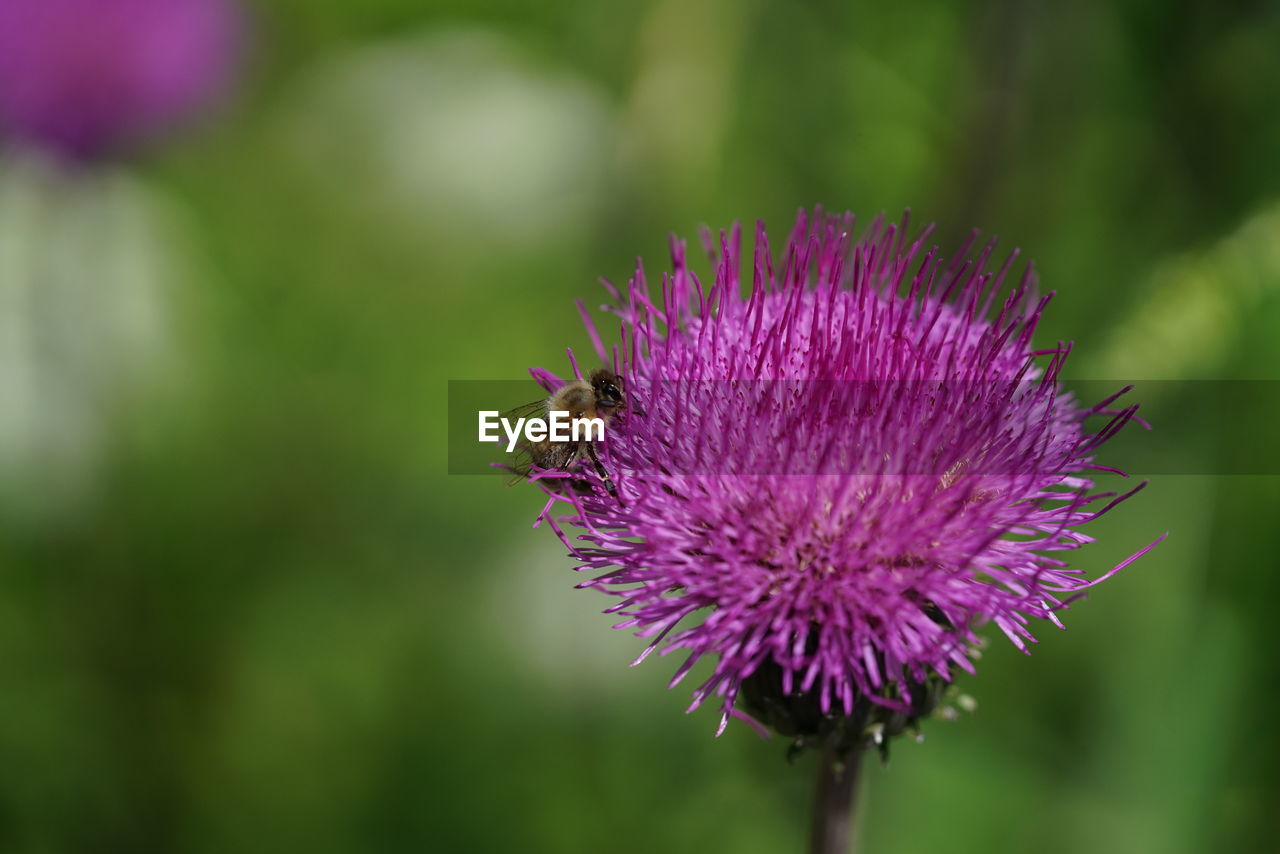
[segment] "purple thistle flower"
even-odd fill
[[[623,292],[606,282],[614,303],[603,308],[621,319],[621,346],[608,353],[581,302],[579,307],[599,357],[624,379],[627,404],[598,450],[618,495],[611,495],[593,467],[539,474],[549,498],[541,514],[592,578],[580,584],[618,596],[619,625],[652,640],[645,653],[687,651],[673,686],[703,657],[715,657],[714,671],[694,692],[691,709],[719,696],[722,732],[740,697],[750,711],[787,735],[822,734],[822,720],[851,722],[845,735],[894,734],[931,709],[957,670],[972,671],[977,627],[991,621],[1024,652],[1033,619],[1061,626],[1056,613],[1088,589],[1144,554],[1154,542],[1092,581],[1057,556],[1093,539],[1077,530],[1135,493],[1096,492],[1086,476],[1099,446],[1134,417],[1138,406],[1110,407],[1123,391],[1092,407],[1080,405],[1056,382],[1071,345],[1034,350],[1031,337],[1050,296],[1037,297],[1030,266],[1015,284],[1009,277],[1016,251],[994,273],[986,270],[995,242],[967,262],[972,237],[950,263],[924,248],[930,228],[908,245],[906,219],[897,227],[878,220],[854,243],[852,218],[800,214],[777,266],[762,223],[757,229],[749,297],[742,297],[738,227],[716,245],[704,234],[716,277],[709,288],[688,268],[685,243],[672,240],[674,272],[661,278],[661,297],[653,298],[641,266]],[[534,378],[552,391],[563,381],[536,369]],[[1085,426],[1095,415],[1107,419],[1095,432]],[[583,529],[571,541],[565,526]]]
[[[212,98],[226,82],[237,52],[241,24],[238,9],[228,0],[0,0],[0,133],[48,148],[72,160],[92,159],[135,143],[187,116]]]

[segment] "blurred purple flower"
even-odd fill
[[[0,133],[46,147],[73,160],[91,159],[128,147],[185,118],[209,102],[227,82],[237,56],[242,31],[239,10],[230,0],[0,0]]]
[[[1077,529],[1134,493],[1095,492],[1086,476],[1096,449],[1134,416],[1137,407],[1080,406],[1056,384],[1070,344],[1035,350],[1031,338],[1049,297],[1037,298],[1031,268],[1003,293],[1017,251],[995,272],[986,271],[995,243],[967,262],[970,240],[950,263],[923,248],[931,229],[907,245],[905,228],[876,221],[855,244],[852,216],[809,219],[802,211],[776,268],[762,224],[757,231],[750,297],[740,296],[739,232],[704,240],[715,264],[715,283],[707,288],[685,263],[685,243],[672,240],[674,273],[662,277],[661,298],[652,298],[642,268],[606,309],[621,318],[621,347],[607,353],[585,310],[583,316],[598,355],[624,379],[627,408],[612,424],[600,455],[618,494],[612,497],[590,464],[573,472],[570,489],[551,471],[541,482],[549,497],[542,514],[580,563],[579,569],[603,572],[582,584],[618,596],[619,628],[633,628],[665,652],[687,650],[672,686],[704,655],[717,659],[709,678],[694,692],[691,710],[715,694],[726,721],[740,698],[752,714],[788,735],[823,735],[832,721],[854,722],[846,737],[894,735],[934,708],[956,669],[972,671],[977,626],[992,621],[1024,652],[1032,619],[1059,625],[1057,612],[1086,590],[1148,551],[1155,542],[1094,580],[1054,556],[1092,541]],[[563,381],[537,369],[532,375],[549,390]],[[1095,433],[1084,426],[1095,415],[1107,419]],[[567,524],[585,531],[572,540],[563,532]]]

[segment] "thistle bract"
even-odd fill
[[[686,652],[673,686],[702,658],[715,659],[710,675],[694,692],[691,709],[717,696],[725,724],[741,696],[750,712],[786,734],[821,733],[820,719],[894,726],[929,711],[957,670],[971,671],[977,626],[990,621],[1024,651],[1035,620],[1059,624],[1058,612],[1075,597],[1148,549],[1091,580],[1061,557],[1092,540],[1078,529],[1133,493],[1096,492],[1088,476],[1098,447],[1133,417],[1137,406],[1077,403],[1057,382],[1070,345],[1034,349],[1033,332],[1049,298],[1037,296],[1031,267],[1013,276],[1017,252],[991,271],[992,243],[968,260],[970,243],[949,260],[926,248],[930,229],[909,241],[907,225],[876,221],[855,241],[853,219],[818,213],[800,215],[779,258],[771,252],[763,225],[758,226],[749,271],[740,265],[738,229],[704,241],[712,255],[715,281],[703,282],[686,263],[686,245],[672,239],[673,268],[652,291],[641,268],[604,308],[621,320],[619,344],[607,352],[586,310],[582,312],[599,357],[624,379],[627,404],[598,450],[618,493],[611,496],[589,466],[568,475],[547,471],[541,482],[550,497],[542,514],[592,578],[580,584],[617,596],[618,625],[651,640],[649,651]],[[562,380],[537,369],[533,377],[553,390]]]

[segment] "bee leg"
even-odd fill
[[[596,471],[603,481],[610,496],[617,497],[617,491],[615,486],[607,471],[600,461],[592,443],[588,442],[585,444],[587,452],[590,457]]]

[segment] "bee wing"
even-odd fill
[[[519,440],[516,446],[511,464],[503,467],[513,474],[513,478],[506,485],[513,486],[527,479],[533,473],[534,463],[533,449],[527,441]]]
[[[545,415],[546,411],[546,399],[540,399],[514,408],[505,412],[501,413],[500,418],[506,419],[513,422],[518,419],[523,418],[527,418],[534,415]]]
[[[581,448],[579,442],[545,442],[532,443],[522,440],[517,443],[515,458],[509,469],[515,475],[508,485],[513,485],[527,479],[536,470],[566,470],[578,459]],[[522,405],[503,413],[501,417],[512,421],[533,416],[545,416],[547,403],[545,398]]]
[[[513,485],[527,479],[538,471],[567,470],[577,461],[581,450],[581,442],[542,442],[532,444],[521,440],[515,451],[516,458],[508,468],[515,476],[508,485]]]
[[[515,475],[506,485],[513,486],[528,478],[531,472],[533,456],[527,441],[519,440],[513,453],[515,457],[510,465],[499,466]],[[545,414],[546,399],[540,399],[516,407],[501,413],[499,417],[508,421],[513,422],[533,416]]]

